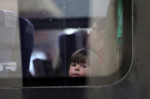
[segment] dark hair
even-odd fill
[[[88,59],[89,50],[85,48],[81,48],[83,49],[80,49],[73,53],[71,57],[70,56],[69,65],[73,62],[73,63],[77,62],[78,63],[85,63],[89,60]]]

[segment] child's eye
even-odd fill
[[[83,65],[80,67],[84,68],[87,68],[87,65]]]
[[[71,66],[76,66],[76,64],[75,63],[71,63]]]

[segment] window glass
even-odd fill
[[[130,10],[127,14],[126,8],[131,9],[131,2],[127,1],[119,0],[43,0],[45,1],[37,0],[21,0],[13,2],[14,3],[2,0],[0,5],[6,5],[1,7],[0,14],[0,22],[4,16],[5,21],[4,23],[5,27],[9,27],[8,33],[0,34],[0,42],[2,42],[0,45],[1,48],[0,53],[3,57],[0,57],[0,78],[23,78],[23,86],[34,86],[69,85],[104,85],[113,83],[121,79],[127,72],[129,68],[131,59],[131,21],[131,17]],[[13,73],[8,74],[13,70]],[[124,21],[128,19],[130,21]],[[6,71],[3,70],[4,67]],[[123,49],[128,50],[124,51]]]

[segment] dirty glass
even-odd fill
[[[1,0],[0,15],[1,26],[0,43],[0,79],[4,80],[9,78],[13,79],[14,78],[19,79],[20,86],[58,86],[81,85],[85,86],[92,85],[106,85],[114,83],[119,80],[125,76],[130,66],[131,58],[131,33],[131,15],[126,12],[125,3],[121,0],[20,0],[13,2],[9,1]],[[127,18],[130,21],[126,22]],[[122,50],[125,49],[126,51]]]

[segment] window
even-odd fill
[[[16,37],[11,36],[12,39],[17,38],[13,46],[18,46],[12,50],[10,50],[16,52],[15,56],[9,55],[13,59],[5,60],[0,59],[2,67],[4,67],[4,63],[8,64],[9,62],[13,62],[17,68],[21,68],[19,72],[17,70],[11,78],[23,78],[23,86],[59,86],[82,85],[105,85],[114,83],[119,80],[126,75],[129,69],[131,63],[132,53],[132,41],[131,6],[131,0],[125,0],[127,1],[119,0],[77,0],[43,0],[45,1],[37,0],[20,0],[17,2],[16,0],[14,7],[10,8],[5,7],[1,8],[15,12],[18,24],[17,29],[18,32]],[[8,73],[5,76],[5,70],[4,73],[0,72],[3,79],[9,77]],[[10,66],[10,71],[6,68],[7,73],[15,69],[12,70]],[[9,48],[1,46],[4,50]],[[4,5],[8,6],[9,2]],[[5,12],[4,9],[0,11]],[[4,53],[2,49],[0,52]]]

